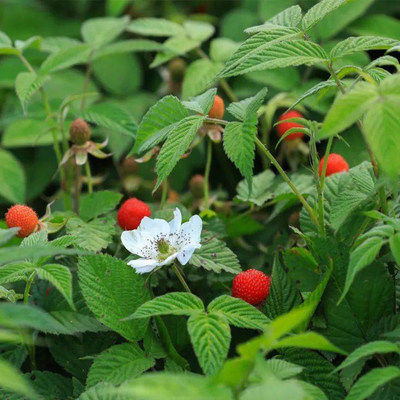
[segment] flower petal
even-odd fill
[[[180,208],[176,208],[174,211],[174,218],[169,222],[170,230],[170,235],[174,235],[179,232],[182,222],[182,215],[180,210],[178,209]]]
[[[146,217],[144,217],[141,222],[138,228],[138,230],[145,231],[148,236],[152,236],[156,240],[156,236],[165,237],[169,236],[170,230],[170,226],[168,222],[164,220],[160,219],[153,219]]]
[[[201,218],[197,215],[190,217],[190,220],[182,225],[181,230],[179,234],[179,238],[177,242],[180,248],[182,248],[187,245],[192,244],[194,245],[199,244],[201,240],[202,222]]]
[[[121,235],[121,241],[125,248],[130,252],[139,256],[147,258],[152,259],[157,257],[157,250],[155,246],[152,247],[151,238],[145,231],[138,229],[130,231],[124,231]]]
[[[142,274],[145,273],[150,272],[156,268],[159,265],[156,260],[140,259],[136,259],[138,260],[132,260],[128,262],[128,265],[135,269],[138,274]]]
[[[193,245],[190,244],[181,249],[177,256],[178,260],[182,265],[186,265],[191,258],[195,250],[201,247],[201,244]]]
[[[172,263],[177,257],[178,256],[178,252],[175,253],[170,256],[165,260],[157,265],[161,266],[168,265]]]

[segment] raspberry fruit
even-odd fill
[[[70,138],[71,142],[77,145],[82,145],[86,143],[90,138],[91,136],[91,132],[90,127],[83,119],[79,118],[78,118],[71,123],[69,131],[70,135]]]
[[[223,118],[225,109],[224,102],[222,98],[217,95],[214,97],[214,101],[212,106],[208,114],[209,118],[221,119]]]
[[[204,194],[205,180],[203,176],[199,174],[193,176],[190,180],[189,185],[190,190],[193,196],[193,197],[198,199],[203,197]]]
[[[8,228],[20,227],[20,229],[17,234],[18,237],[23,238],[28,236],[35,231],[38,225],[39,221],[36,212],[31,208],[27,206],[23,205],[13,205],[7,212],[5,216],[6,223]]]
[[[304,128],[304,126],[300,124],[293,122],[284,122],[277,125],[277,132],[280,137],[282,137],[289,129],[294,128]],[[281,115],[278,119],[278,121],[283,121],[287,119],[296,118],[303,118],[303,115],[296,111],[293,110],[288,112]],[[286,140],[293,140],[302,138],[305,134],[302,132],[294,132],[283,139]]]
[[[269,293],[271,282],[270,277],[258,270],[252,269],[239,273],[234,279],[232,285],[232,296],[239,298],[253,305],[257,305],[266,299]]]
[[[136,198],[132,198],[125,201],[120,208],[117,215],[118,225],[124,230],[134,230],[139,226],[141,222],[144,217],[150,217],[151,213],[150,209],[147,204]]]
[[[328,157],[326,171],[325,176],[329,176],[336,173],[345,172],[349,171],[349,166],[345,159],[340,155],[339,154],[331,153]],[[323,158],[320,160],[319,169],[319,175],[321,176],[323,168],[325,157],[321,157]]]

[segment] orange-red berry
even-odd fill
[[[293,122],[283,122],[279,124],[278,124],[276,129],[279,136],[282,137],[289,129],[294,128],[304,128],[304,126],[300,124]],[[288,112],[281,115],[278,119],[278,121],[283,121],[287,119],[296,118],[303,118],[303,115],[298,112],[294,110]],[[304,133],[300,131],[298,132],[294,132],[287,136],[284,140],[293,140],[302,138],[304,135]]]
[[[214,97],[214,101],[212,106],[208,114],[209,118],[221,119],[223,118],[225,110],[224,102],[222,98],[217,95]]]
[[[259,304],[264,301],[267,297],[270,289],[271,281],[270,277],[258,270],[252,269],[239,273],[234,279],[232,285],[232,296],[235,297],[240,298],[250,304],[255,305]]]
[[[8,228],[20,227],[20,229],[17,234],[18,237],[24,238],[28,236],[35,231],[37,227],[39,222],[38,217],[35,211],[31,208],[27,206],[23,205],[13,205],[8,211],[5,216],[6,223]]]
[[[339,154],[331,153],[328,157],[326,171],[325,176],[329,176],[336,173],[345,172],[349,171],[349,166],[345,159],[340,155]],[[323,168],[325,157],[321,157],[323,158],[320,160],[319,169],[319,175],[321,176]]]
[[[118,225],[124,230],[133,230],[137,228],[140,224],[143,218],[151,216],[151,211],[147,204],[142,201],[136,198],[132,198],[125,201],[120,208],[117,215]]]

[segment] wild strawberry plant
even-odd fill
[[[393,17],[400,9],[396,2],[367,0],[275,1],[246,2],[215,19],[212,1],[209,12],[189,1],[180,17],[166,7],[165,18],[156,18],[152,2],[108,1],[106,17],[89,18],[79,26],[79,35],[58,32],[68,21],[55,22],[55,30],[32,36],[14,31],[6,15],[17,16],[12,6],[6,13],[4,32],[0,32],[0,86],[5,89],[1,105],[2,120],[0,192],[5,214],[0,236],[0,397],[6,399],[77,399],[81,400],[138,399],[246,400],[251,399],[397,399],[400,395],[400,321],[399,317],[400,211],[398,184],[400,165],[400,65],[400,22]]]

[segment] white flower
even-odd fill
[[[142,258],[130,261],[127,264],[135,269],[137,273],[143,273],[150,272],[159,266],[171,264],[176,258],[183,265],[187,264],[196,249],[201,248],[200,239],[201,241],[202,221],[198,215],[192,216],[188,222],[182,224],[182,216],[180,211],[177,207],[174,212],[174,217],[170,222],[160,219],[143,218],[140,225],[136,230],[128,231],[124,231],[121,236],[122,243],[128,251]]]

